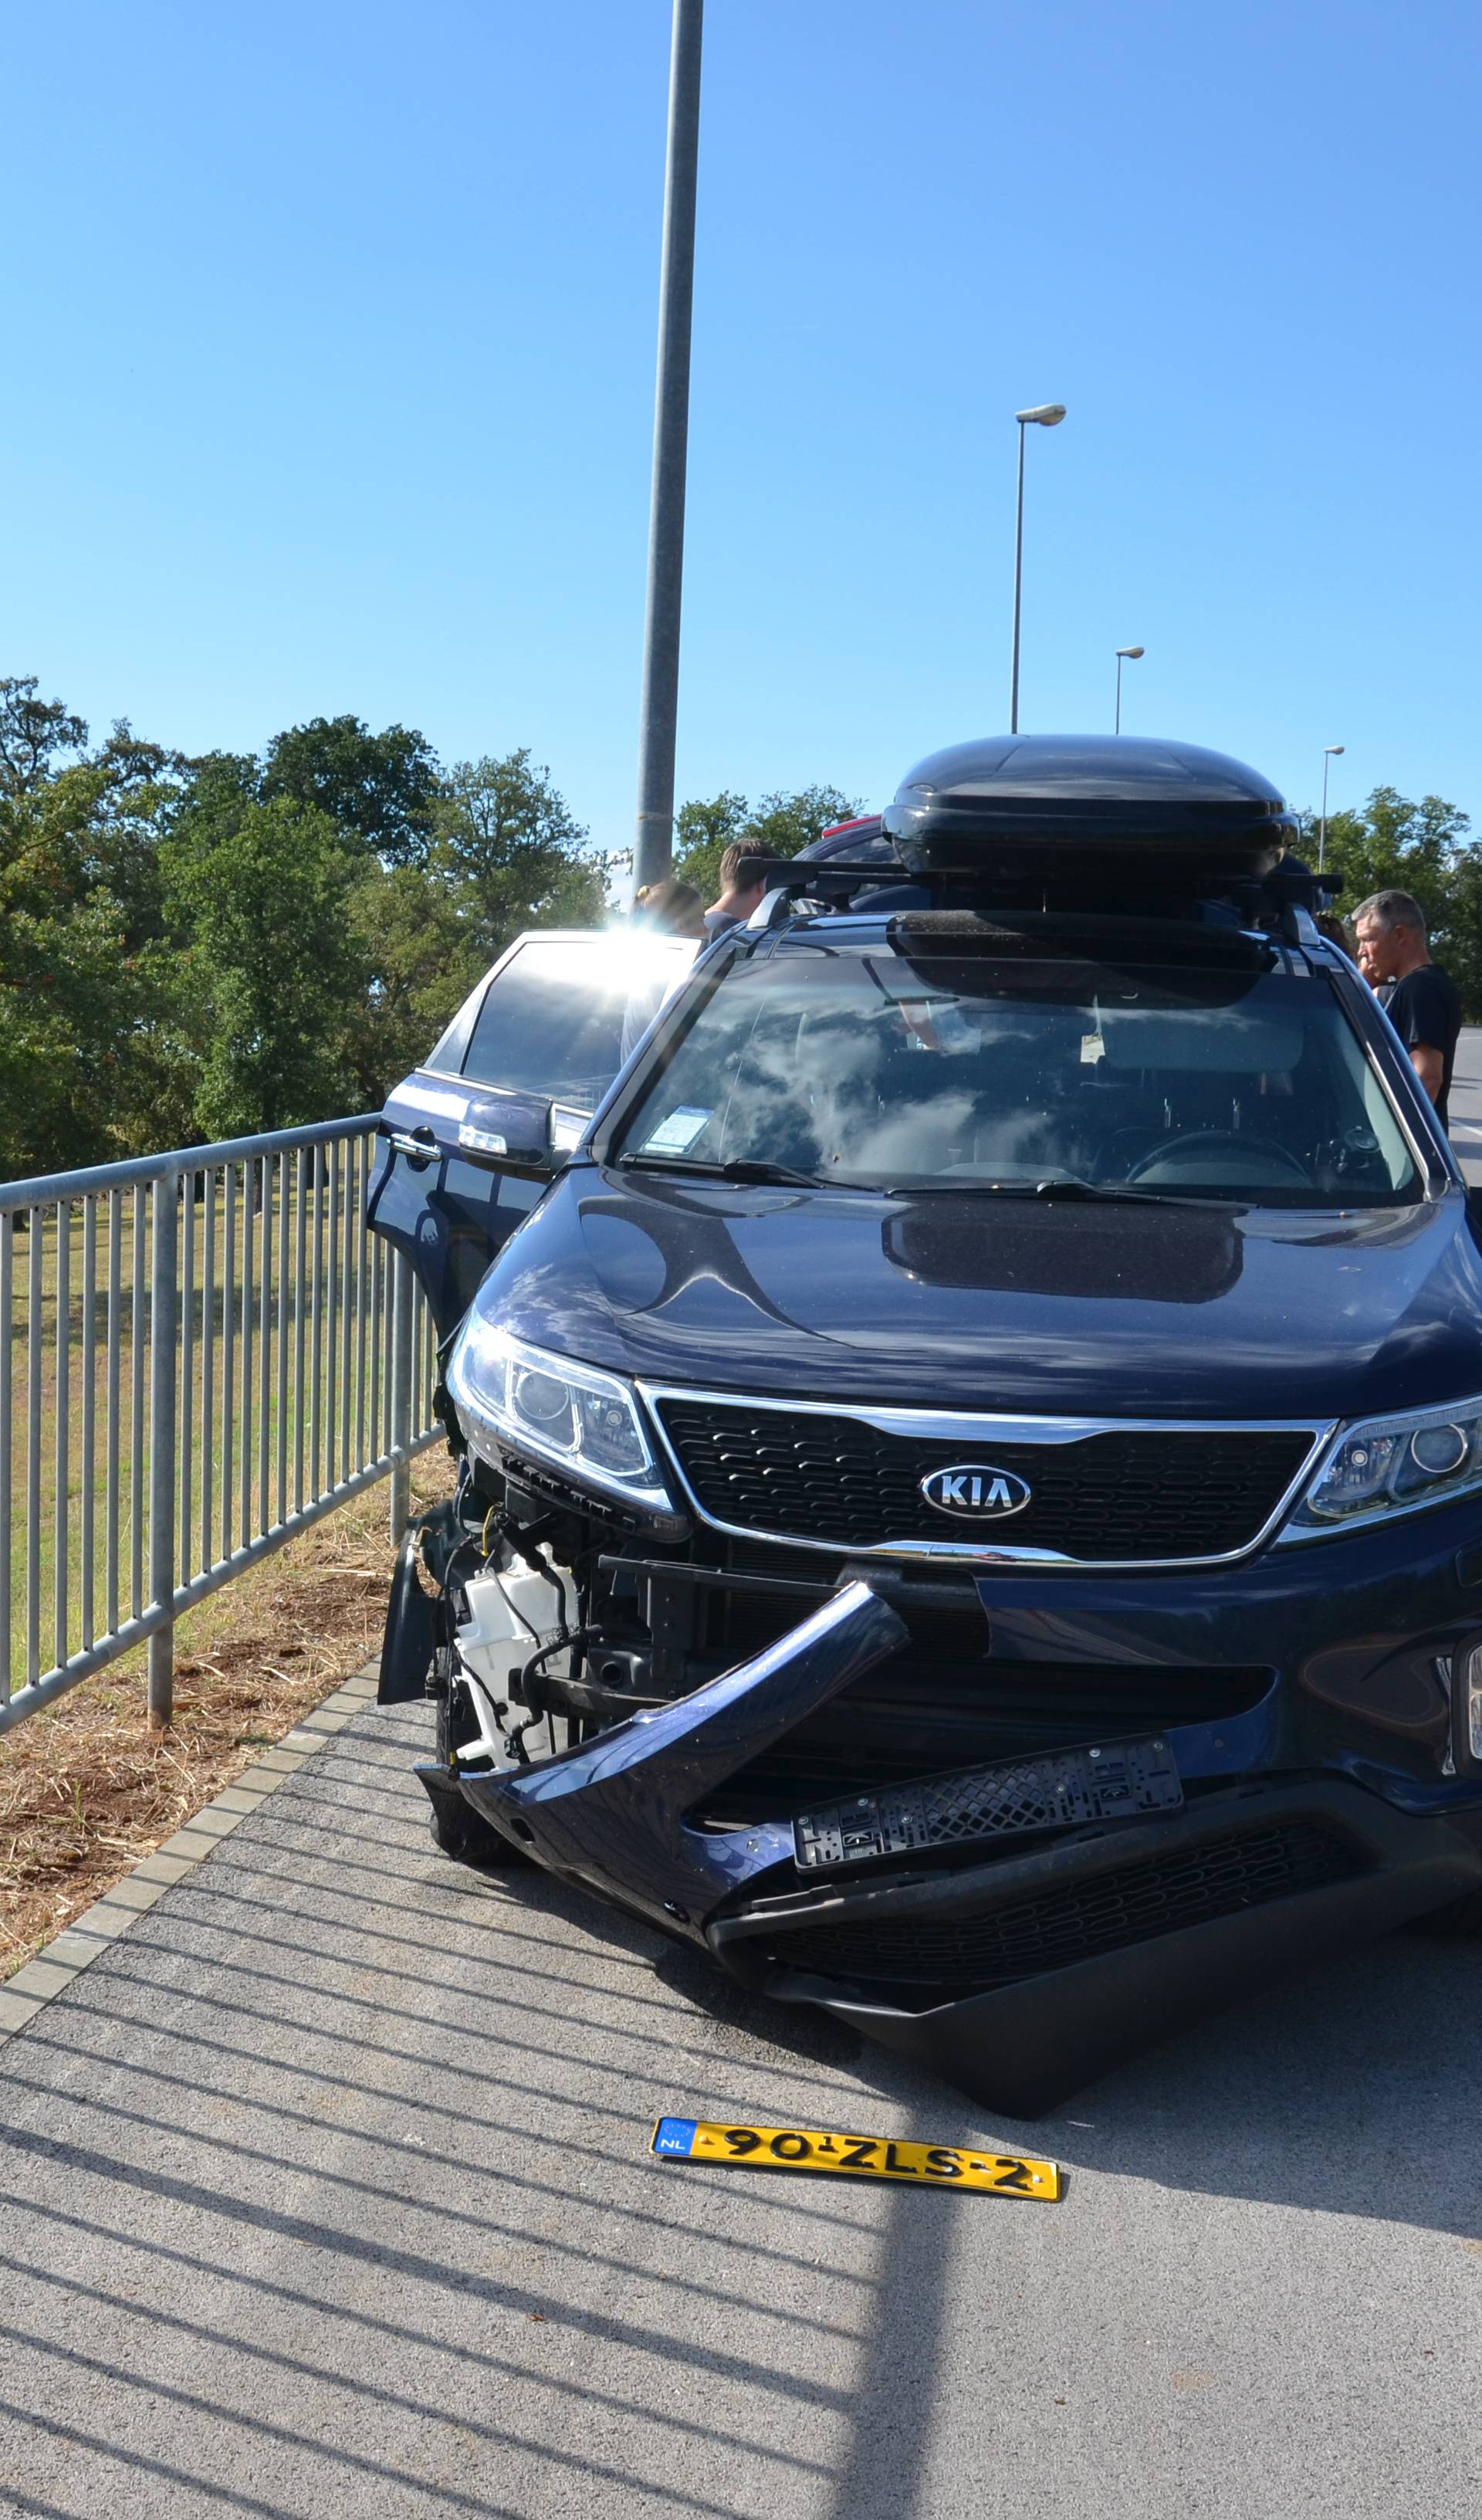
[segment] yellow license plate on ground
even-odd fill
[[[1058,2166],[1052,2161],[990,2151],[824,2131],[784,2129],[663,2117],[654,2126],[651,2149],[660,2159],[906,2181],[921,2184],[956,2185],[1037,2201],[1057,2201],[1060,2192]]]

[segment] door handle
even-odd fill
[[[433,1160],[437,1151],[436,1143],[430,1131],[415,1133],[393,1130],[388,1133],[390,1145],[394,1150],[407,1156],[414,1164],[425,1165]]]

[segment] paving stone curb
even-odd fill
[[[155,1852],[142,1860],[0,1987],[0,2047],[27,2027],[44,2005],[70,1985],[80,1972],[135,1926],[171,1886],[208,1859],[220,1843],[376,1697],[378,1664],[373,1660],[360,1668]]]

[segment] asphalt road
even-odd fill
[[[409,1764],[425,1732],[422,1711],[367,1709],[1,2051],[0,2510],[39,2515],[554,2515],[1087,2520],[1434,2514],[1482,2501],[1474,2377],[1482,2327],[1482,1951],[1401,1938],[1121,2072],[1033,2131],[983,2116],[894,2059],[729,1991],[696,1960],[537,1873],[470,1874],[433,1854]],[[1059,2207],[654,2164],[645,2150],[652,2116],[666,2109],[1053,2149],[1071,2174]]]

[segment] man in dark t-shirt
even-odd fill
[[[767,891],[766,876],[751,871],[772,853],[761,839],[730,843],[722,854],[719,869],[720,891],[716,902],[704,913],[704,927],[707,940],[738,924],[743,924],[759,906]]]
[[[1387,981],[1377,991],[1444,1127],[1448,1124],[1448,1099],[1461,1018],[1460,999],[1446,971],[1430,960],[1424,915],[1412,895],[1387,889],[1362,903],[1355,915],[1355,927],[1365,975],[1386,973]]]

